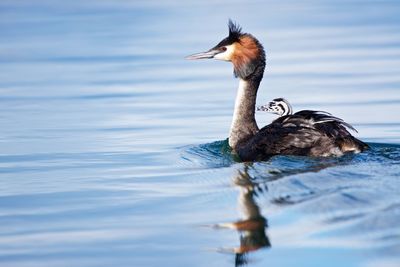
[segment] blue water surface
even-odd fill
[[[64,1],[58,0],[20,1],[2,0],[0,7],[0,266],[220,266],[378,266],[389,267],[400,266],[400,46],[400,1],[293,1],[135,1]],[[227,22],[230,17],[264,44],[267,55],[267,69],[259,91],[258,105],[277,97],[286,97],[296,110],[309,109],[326,110],[354,125],[359,131],[355,135],[370,145],[371,149],[363,153],[336,158],[317,158],[278,156],[262,162],[242,163],[232,156],[226,140],[230,126],[237,86],[230,63],[214,61],[184,61],[186,55],[209,49],[227,35]],[[261,113],[256,115],[259,125],[266,125],[275,116]]]

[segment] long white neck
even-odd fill
[[[255,120],[255,108],[257,92],[259,82],[255,82],[250,80],[246,80],[240,79],[236,98],[234,111],[233,118],[230,130],[229,139],[229,145],[235,150],[239,144],[255,134],[259,130],[257,124]]]

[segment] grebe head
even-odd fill
[[[205,52],[197,53],[186,57],[186,59],[192,60],[213,58],[218,60],[229,61],[233,63],[235,76],[244,79],[248,78],[256,69],[260,65],[263,72],[265,65],[265,55],[263,47],[257,39],[250,34],[242,32],[241,27],[230,20],[229,21],[228,25],[229,27],[229,35],[217,44],[216,46]]]
[[[292,108],[290,104],[286,99],[282,98],[277,98],[275,99],[274,99],[266,105],[261,106],[257,107],[257,110],[260,111],[265,111],[271,113],[276,114],[280,116],[291,115],[293,112]]]

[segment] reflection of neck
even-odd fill
[[[240,231],[240,247],[236,249],[236,266],[243,266],[246,262],[244,258],[243,258],[246,253],[257,250],[264,247],[269,247],[270,243],[268,237],[266,236],[265,229],[267,226],[267,221],[262,215],[258,206],[254,198],[255,192],[254,185],[247,171],[247,167],[246,166],[244,172],[239,171],[239,175],[236,177],[235,184],[237,184],[240,190],[238,201],[241,213],[243,219],[234,224],[236,229]]]
[[[247,220],[252,219],[258,219],[262,217],[258,206],[255,201],[253,197],[254,193],[252,189],[249,189],[245,187],[240,187],[239,202],[240,208],[243,214],[243,219]]]
[[[261,77],[257,77],[257,75],[245,80],[241,78],[239,82],[239,87],[237,93],[234,110],[233,119],[231,126],[229,137],[229,144],[233,149],[237,149],[241,142],[245,141],[252,136],[259,130],[255,118],[255,107],[258,87],[262,77],[261,73]]]

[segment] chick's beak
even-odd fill
[[[203,59],[207,59],[214,58],[214,56],[222,52],[221,50],[217,49],[212,49],[206,52],[202,52],[198,53],[185,57],[185,59],[192,60]]]

